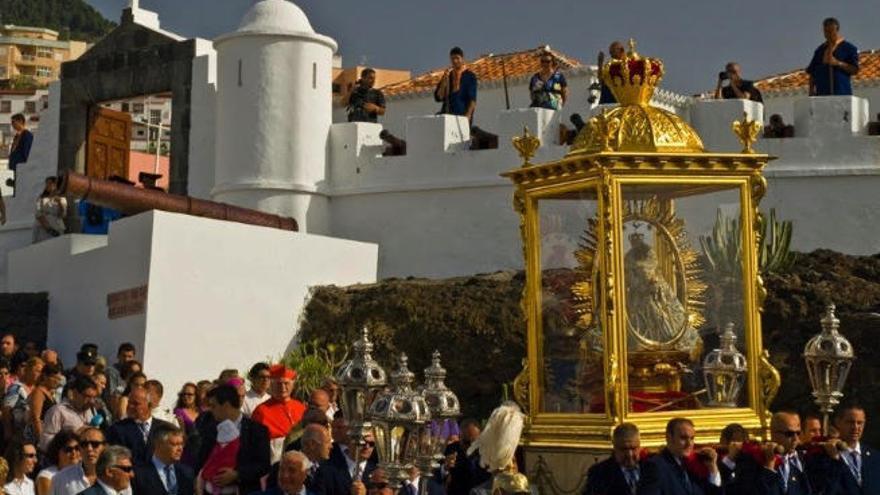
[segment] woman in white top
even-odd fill
[[[10,467],[9,474],[6,480],[7,482],[4,486],[5,495],[35,495],[34,482],[28,477],[33,471],[37,462],[37,450],[34,444],[30,443],[15,442],[7,449],[6,460]]]
[[[67,230],[64,222],[67,212],[67,200],[59,192],[58,185],[58,181],[56,177],[46,177],[44,190],[36,202],[35,222],[33,236],[34,243],[62,235]]]
[[[45,461],[49,465],[38,473],[36,480],[36,495],[47,495],[52,493],[52,481],[56,473],[69,466],[77,463],[81,461],[81,449],[78,437],[73,431],[67,430],[61,430],[52,440],[49,444]]]

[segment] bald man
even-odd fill
[[[799,415],[791,411],[779,411],[772,416],[770,427],[771,432],[770,441],[763,445],[763,465],[759,465],[752,456],[745,454],[737,457],[734,479],[728,492],[755,495],[812,495],[814,491],[806,475],[808,471],[803,457],[795,450],[800,442],[801,425]]]

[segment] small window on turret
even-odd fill
[[[313,62],[312,83],[313,89],[316,89],[317,73],[316,75],[317,69],[317,64]]]
[[[242,88],[243,82],[243,68],[242,70],[243,64],[241,59],[239,59],[238,64],[238,86]]]

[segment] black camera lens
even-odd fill
[[[729,77],[728,73],[725,71],[723,71],[719,73],[719,79],[724,80],[728,79]]]

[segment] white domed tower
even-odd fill
[[[328,234],[328,198],[319,190],[326,177],[328,136],[332,118],[331,97],[332,58],[338,46],[332,38],[315,33],[307,17],[299,7],[286,0],[257,0],[236,31],[217,38],[214,43],[217,54],[217,120],[215,185],[211,195],[215,200],[292,217],[298,221],[301,232]]]

